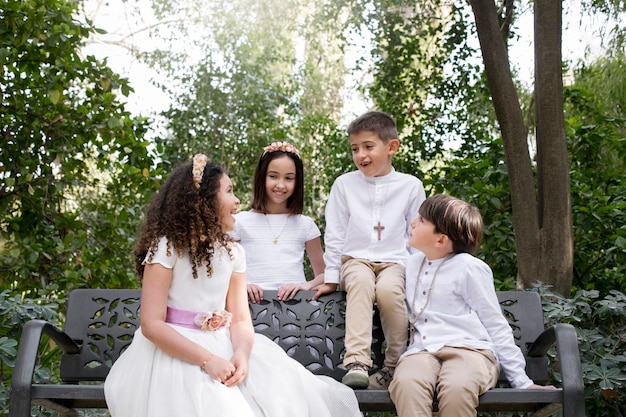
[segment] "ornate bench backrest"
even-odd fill
[[[341,379],[345,371],[342,364],[344,349],[345,317],[345,302],[343,293],[337,292],[323,296],[317,301],[312,301],[313,291],[299,291],[293,300],[279,301],[277,295],[277,291],[264,291],[264,299],[258,304],[250,304],[252,318],[256,332],[263,334],[281,346],[288,354],[314,373]]]
[[[545,329],[543,318],[543,312],[541,299],[538,293],[529,291],[499,291],[497,294],[503,313],[512,328],[515,341],[524,354],[526,361],[526,371],[529,376],[535,383],[544,384],[548,382],[548,362],[547,358],[534,358],[528,357],[527,352],[530,346]],[[500,377],[500,381],[506,381],[504,374],[501,372]]]
[[[316,374],[327,375],[339,380],[345,372],[343,365],[345,324],[345,293],[339,292],[322,296],[318,301],[312,301],[313,291],[300,291],[293,300],[278,301],[277,291],[264,291],[264,300],[258,304],[250,304],[250,311],[256,332],[263,334],[278,344],[292,357]],[[103,381],[114,362],[130,343],[135,331],[139,326],[139,312],[140,290],[118,289],[76,289],[69,294],[65,330],[81,347],[80,354],[63,354],[61,362],[61,377],[64,382],[93,381]],[[540,297],[535,292],[511,291],[497,293],[505,315],[513,329],[515,340],[525,354],[529,344],[544,330]],[[374,366],[381,367],[384,357],[384,339],[377,312],[374,311],[373,345],[372,349]],[[527,372],[532,379],[539,383],[545,383],[548,375],[546,359],[527,358]]]
[[[256,332],[264,334],[278,344],[290,355],[316,374],[328,375],[340,380],[345,372],[342,361],[345,352],[344,343],[345,321],[345,293],[339,292],[323,296],[317,301],[312,301],[313,291],[300,291],[293,300],[278,302],[277,291],[264,291],[264,300],[259,304],[250,304],[252,316]],[[497,293],[504,314],[512,328],[515,340],[526,356],[527,348],[544,329],[541,302],[537,293],[520,291],[506,291]],[[375,368],[381,367],[384,359],[384,339],[377,310],[373,314],[372,358]],[[546,359],[526,358],[528,375],[538,383],[546,383],[548,376]],[[506,383],[505,375],[501,372],[500,381]]]
[[[66,354],[62,356],[60,374],[63,381],[67,382],[88,381],[92,380],[99,381],[104,380],[112,364],[130,343],[135,331],[139,326],[139,312],[140,290],[120,289],[75,289],[69,295],[66,316],[65,331],[81,348],[80,354]]]

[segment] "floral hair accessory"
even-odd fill
[[[207,157],[203,154],[196,154],[193,158],[193,163],[192,170],[193,180],[196,188],[200,188],[200,184],[201,184],[204,171],[207,161]]]
[[[222,328],[229,327],[232,319],[232,314],[225,310],[220,311],[203,313],[197,314],[194,319],[194,323],[203,330],[208,331],[214,331]]]
[[[299,156],[299,151],[294,145],[289,142],[285,141],[276,141],[265,147],[264,148],[264,153],[271,153],[277,151],[287,152]]]

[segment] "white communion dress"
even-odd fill
[[[249,360],[249,372],[244,382],[238,386],[228,388],[200,370],[199,365],[182,361],[163,352],[144,336],[139,328],[128,348],[113,365],[105,383],[105,397],[112,417],[348,417],[362,416],[352,389],[328,377],[315,375],[291,358],[276,344],[264,336],[255,333],[254,345]],[[174,271],[168,299],[168,308],[203,313],[223,310],[231,273],[245,271],[245,256],[243,248],[238,244],[231,245],[232,260],[224,247],[216,249],[213,264],[214,274],[209,278],[206,274],[206,267],[198,267],[198,279],[193,279],[188,256],[178,257],[172,247],[168,256],[166,239],[162,238],[151,262],[160,264]],[[172,327],[191,340],[205,347],[214,354],[228,359],[233,353],[228,327],[212,331],[169,323]]]

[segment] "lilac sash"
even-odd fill
[[[200,329],[206,331],[213,331],[229,327],[231,322],[232,314],[224,310],[204,313],[175,308],[167,306],[165,322],[192,329]]]
[[[195,317],[200,313],[192,311],[170,307],[168,305],[167,309],[165,321],[172,324],[188,328],[196,329],[200,329],[201,327],[195,323]]]

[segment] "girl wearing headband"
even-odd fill
[[[302,160],[296,147],[288,142],[274,142],[265,147],[256,165],[253,181],[253,197],[250,210],[236,214],[237,222],[232,236],[245,248],[248,267],[248,297],[250,301],[258,303],[263,297],[263,290],[278,290],[279,299],[290,299],[300,290],[312,290],[323,283],[323,272],[325,267],[319,229],[310,217],[303,215],[304,195],[304,173]],[[314,271],[315,278],[307,282],[303,265],[305,251]]]
[[[140,324],[131,343],[112,367],[105,383],[105,395],[111,417],[249,417],[310,415],[332,417],[359,417],[360,413],[353,391],[331,378],[316,376],[290,357],[273,341],[254,332],[246,293],[246,262],[243,248],[226,234],[234,228],[239,199],[234,194],[231,181],[220,167],[207,161],[205,155],[196,155],[193,161],[178,167],[164,183],[149,207],[135,249],[135,267],[142,284]]]

